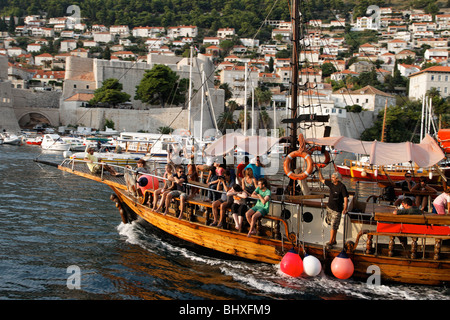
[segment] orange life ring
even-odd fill
[[[288,155],[287,155],[285,160],[283,164],[284,171],[289,178],[295,180],[302,180],[306,178],[312,173],[313,169],[313,161],[311,156],[309,152],[301,151],[297,150],[292,152]],[[297,157],[303,157],[307,164],[307,167],[305,171],[296,175],[291,169],[291,161]]]
[[[316,167],[320,168],[324,168],[325,167],[330,163],[331,159],[329,152],[326,149],[323,154],[324,154],[325,158],[324,162],[318,163],[314,163]],[[322,147],[320,146],[314,146],[307,151],[311,153],[311,154],[315,151],[322,151]]]

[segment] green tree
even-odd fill
[[[323,63],[321,67],[323,79],[324,78],[331,76],[331,74],[335,73],[337,70],[333,64],[331,63]]]
[[[153,105],[160,105],[163,107],[168,103],[173,105],[177,105],[186,101],[186,95],[188,87],[188,79],[183,79],[179,80],[179,76],[167,66],[163,65],[156,65],[150,70],[146,71],[140,83],[136,88],[136,92],[135,99]]]
[[[109,106],[115,106],[119,104],[130,100],[130,95],[122,91],[124,86],[117,80],[119,79],[109,78],[102,83],[102,87],[96,89],[94,93],[94,97],[89,102],[90,104],[95,105],[99,103],[103,103]]]

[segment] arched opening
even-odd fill
[[[49,119],[45,116],[39,113],[37,113],[31,112],[26,114],[20,118],[18,122],[21,129],[32,129],[37,125],[42,125],[42,127],[52,126],[51,125],[51,123]]]

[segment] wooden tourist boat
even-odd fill
[[[110,176],[107,172],[95,175],[89,172],[85,163],[80,160],[66,159],[58,168],[63,171],[106,184],[115,192],[111,197],[119,210],[123,223],[130,223],[136,219],[143,220],[163,231],[180,239],[199,246],[236,257],[260,262],[276,264],[280,262],[289,250],[294,249],[302,258],[306,254],[314,256],[320,260],[326,273],[333,274],[330,270],[331,263],[344,249],[354,264],[353,278],[365,281],[372,276],[373,268],[378,268],[382,283],[391,282],[436,285],[450,282],[450,249],[444,242],[450,238],[450,215],[439,216],[432,214],[425,214],[421,216],[397,216],[392,214],[394,207],[359,200],[357,194],[350,196],[350,208],[347,218],[342,219],[338,232],[338,244],[332,248],[325,246],[330,230],[324,219],[327,193],[315,192],[307,196],[273,196],[270,214],[260,221],[257,235],[248,238],[246,232],[238,232],[231,223],[227,223],[225,228],[212,227],[207,224],[211,219],[211,203],[204,202],[201,197],[189,199],[182,220],[178,219],[178,200],[174,201],[167,216],[150,209],[147,203],[154,193],[152,189],[146,190],[137,197],[128,192],[123,178]],[[395,237],[408,237],[408,244],[404,247],[395,241]],[[202,187],[198,182],[191,182],[191,187]]]

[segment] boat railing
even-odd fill
[[[305,206],[313,206],[322,211],[321,215],[324,215],[326,204],[325,199],[327,195],[323,193],[318,194],[294,196],[284,195],[273,195],[270,201],[270,214],[263,218],[263,227],[266,226],[271,231],[271,237],[294,244],[298,245],[300,240],[305,221],[308,217],[307,211],[303,213]],[[102,165],[100,174],[93,174],[89,171],[86,160],[78,159],[65,159],[61,165],[74,171],[81,171],[85,175],[99,176],[101,180],[109,180],[116,183],[119,188],[126,189],[126,183],[123,178],[119,178],[105,174],[104,163],[100,162],[96,163]],[[187,193],[191,194],[194,189],[200,190],[200,199],[206,199],[208,190],[209,191],[221,194],[227,193],[221,190],[212,190],[204,183],[193,181],[185,182]],[[164,163],[156,163],[150,173],[145,173],[145,175],[156,178],[159,182],[169,180],[158,173],[164,169]],[[127,172],[131,174],[137,173],[134,169],[108,163],[108,166],[112,167],[117,171],[121,173]],[[353,212],[348,212],[354,217],[359,217],[358,219],[367,218],[365,213]],[[145,194],[140,194],[141,202],[145,203],[148,199]],[[211,207],[213,203],[202,203],[201,205]],[[284,232],[280,232],[280,227],[284,228]],[[249,199],[256,201],[256,198],[249,197]],[[77,164],[83,164],[82,166]]]

